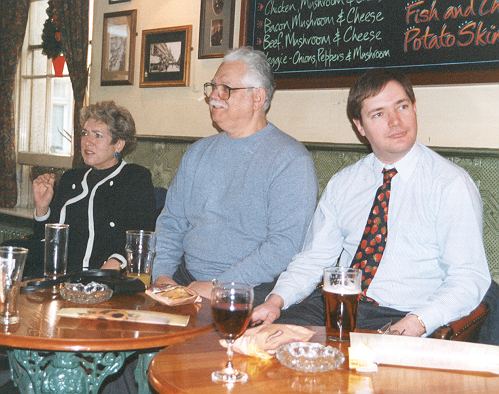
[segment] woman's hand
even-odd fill
[[[118,260],[114,258],[109,258],[101,267],[101,269],[106,269],[121,270],[121,262]]]
[[[35,208],[36,212],[36,216],[44,216],[48,211],[50,203],[52,200],[54,193],[55,174],[51,173],[47,173],[39,176],[33,181],[33,191]]]

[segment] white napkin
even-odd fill
[[[233,350],[239,353],[251,356],[255,356],[264,359],[272,358],[279,346],[286,343],[297,342],[306,342],[314,335],[314,331],[308,329],[300,326],[284,324],[269,324],[262,325],[248,329],[245,333],[234,342]],[[226,347],[226,340],[220,340],[222,346]]]
[[[363,365],[371,363],[439,369],[486,372],[499,374],[499,346],[426,338],[395,335],[383,335],[352,332],[350,336],[350,365]]]

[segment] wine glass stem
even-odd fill
[[[234,371],[232,360],[233,360],[233,340],[227,340],[227,356],[228,360],[225,367],[227,371]]]

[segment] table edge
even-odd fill
[[[28,336],[11,338],[7,335],[3,336],[0,333],[0,346],[10,349],[25,349],[41,351],[60,351],[83,352],[117,351],[132,350],[137,350],[159,348],[186,341],[200,334],[206,333],[214,329],[213,324],[210,323],[205,326],[197,327],[185,332],[177,332],[159,336],[139,338],[83,339],[39,338],[40,340],[36,341],[37,338]],[[24,338],[31,342],[29,346],[19,346],[19,342]]]

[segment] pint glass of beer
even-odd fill
[[[356,318],[359,294],[361,291],[361,282],[362,270],[345,267],[334,267],[324,269],[324,276],[323,293],[325,300],[325,311],[326,331],[327,339],[334,341],[348,341],[350,332],[356,329]]]

